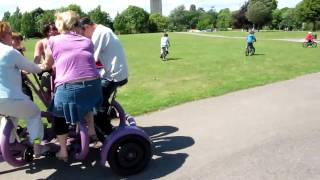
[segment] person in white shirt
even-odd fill
[[[162,58],[163,51],[165,50],[167,54],[169,54],[168,49],[170,47],[170,43],[169,38],[167,33],[164,33],[163,37],[161,37],[160,44],[160,58]]]
[[[94,45],[94,56],[97,63],[95,64],[100,64],[101,62],[103,68],[100,68],[100,72],[103,91],[103,99],[104,99],[102,107],[107,108],[111,105],[108,100],[111,95],[117,87],[122,86],[128,82],[128,68],[127,61],[123,47],[120,41],[110,28],[106,27],[102,25],[93,23],[89,18],[85,17],[80,19],[79,23],[82,28],[81,34],[90,39],[91,39]],[[105,115],[102,110],[95,116],[95,122],[99,124],[100,120],[105,122]],[[111,133],[112,127],[110,123],[107,123],[108,125],[104,127],[107,134]]]
[[[42,71],[39,66],[26,59],[23,55],[12,47],[12,37],[10,25],[8,23],[0,21],[0,88],[0,114],[3,116],[8,116],[12,119],[14,124],[17,125],[18,118],[26,119],[27,124],[27,128],[30,136],[30,140],[34,145],[34,152],[36,156],[40,156],[40,143],[43,137],[43,125],[41,121],[41,112],[37,105],[32,102],[29,97],[22,92],[22,85],[21,70],[33,73],[38,73]],[[1,124],[1,128],[3,128],[4,124],[2,120]]]

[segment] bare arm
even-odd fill
[[[49,46],[47,46],[45,54],[46,54],[46,55],[45,59],[43,63],[39,65],[42,70],[50,70],[52,67],[54,63],[53,57],[52,56],[52,52]]]
[[[40,64],[42,56],[42,54],[44,54],[43,50],[44,48],[42,40],[40,40],[36,43],[34,53],[34,63],[39,64]]]
[[[32,62],[27,59],[17,51],[15,50],[16,51],[12,51],[12,55],[14,58],[14,62],[16,67],[21,70],[32,73],[38,73],[42,71],[37,64],[36,64]]]

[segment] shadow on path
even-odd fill
[[[102,166],[99,164],[100,156],[100,151],[97,149],[90,149],[90,152],[86,160],[82,162],[72,161],[74,162],[67,163],[60,161],[53,157],[38,159],[28,166],[16,168],[9,170],[0,172],[0,175],[4,175],[10,173],[25,171],[26,175],[26,179],[28,179],[28,174],[39,177],[48,177],[44,179],[52,180],[59,179],[75,179],[79,180],[84,179],[117,179],[122,178],[117,175],[107,166]],[[149,134],[154,144],[153,157],[146,169],[139,174],[127,177],[127,179],[152,179],[162,177],[175,171],[182,166],[186,159],[189,155],[185,153],[179,153],[175,152],[173,153],[170,151],[175,151],[189,147],[193,145],[194,141],[191,137],[183,136],[170,136],[170,134],[178,131],[178,128],[170,126],[155,126],[151,127],[146,127],[142,128]],[[53,173],[49,172],[49,175],[45,170],[54,171]]]

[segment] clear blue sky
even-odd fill
[[[80,5],[83,11],[87,12],[91,10],[100,5],[104,11],[108,12],[113,19],[118,12],[120,13],[130,5],[138,6],[143,8],[149,12],[150,10],[149,0],[0,0],[0,18],[3,18],[3,13],[7,11],[14,12],[17,6],[19,7],[22,12],[30,11],[39,7],[46,9],[54,9],[71,4],[76,4]],[[169,15],[171,10],[178,6],[183,4],[188,9],[192,3],[197,7],[201,7],[207,10],[214,6],[218,10],[225,8],[229,8],[232,10],[236,10],[247,0],[162,0],[163,8],[163,15]],[[278,7],[282,8],[285,7],[296,7],[294,6],[302,0],[278,0]]]

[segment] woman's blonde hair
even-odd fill
[[[80,17],[76,12],[72,11],[68,11],[64,12],[56,13],[56,17],[55,26],[56,26],[58,31],[61,33],[61,32],[74,30],[78,23],[78,21]]]
[[[2,40],[5,36],[7,33],[11,33],[11,28],[9,23],[8,22],[0,21],[0,40]]]

